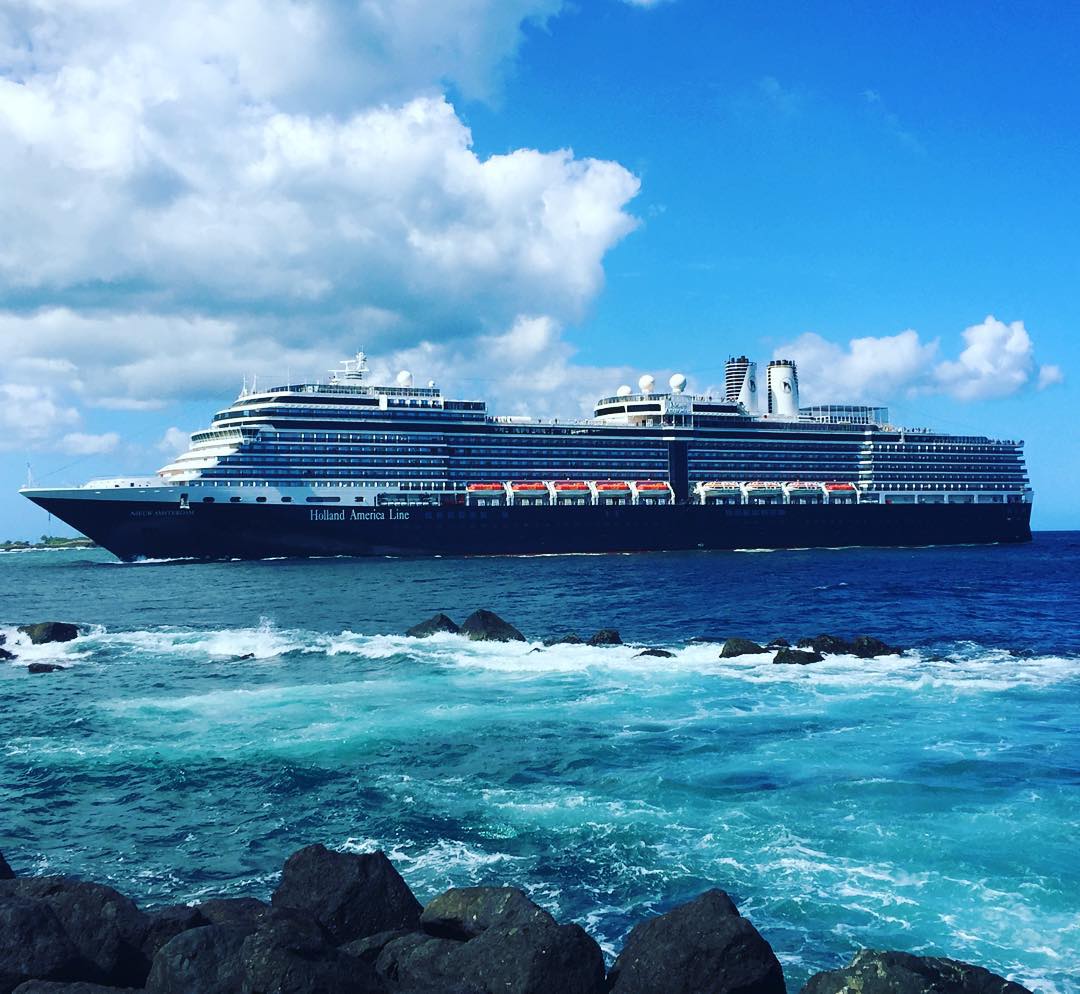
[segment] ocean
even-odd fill
[[[528,557],[120,564],[101,551],[0,554],[0,627],[14,643],[18,623],[58,618],[87,625],[87,635],[63,646],[14,647],[22,659],[0,666],[0,850],[23,873],[73,873],[112,884],[147,907],[217,895],[269,895],[285,856],[307,843],[387,852],[422,901],[451,885],[514,883],[561,919],[581,923],[612,957],[633,924],[716,885],[728,891],[775,948],[792,989],[865,946],[946,955],[983,965],[1047,994],[1080,990],[1080,533],[1038,533],[1030,546]],[[767,655],[720,660],[719,643],[727,636],[795,638],[820,632],[875,635],[911,651],[874,660],[838,656],[808,667],[774,666]],[[530,644],[471,643],[455,635],[409,640],[403,630],[439,610],[459,621],[480,606],[496,611],[528,635]],[[544,637],[616,627],[628,646],[538,648]],[[30,676],[26,661],[60,661],[68,671]],[[638,656],[646,646],[670,649],[672,659]]]

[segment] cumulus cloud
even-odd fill
[[[111,452],[117,447],[120,441],[119,435],[114,432],[95,434],[79,432],[65,434],[60,441],[60,448],[67,453],[75,455],[96,455]]]
[[[561,10],[564,0],[370,0],[354,5],[322,0],[169,0],[152,6],[133,0],[13,0],[0,15],[0,205],[6,232],[0,243],[0,294],[21,304],[0,314],[8,376],[15,387],[52,378],[62,386],[35,395],[50,430],[20,429],[19,444],[59,440],[86,406],[143,411],[181,398],[221,396],[254,372],[314,376],[359,344],[388,354],[426,341],[449,357],[470,355],[530,314],[557,328],[583,317],[603,283],[604,254],[637,225],[626,206],[638,192],[639,180],[621,165],[561,150],[521,148],[483,158],[447,93],[484,98],[494,93],[529,24],[541,24]]]
[[[799,365],[801,394],[807,402],[884,401],[903,394],[944,393],[964,402],[1012,395],[1034,382],[1039,390],[1062,380],[1060,367],[1045,364],[1036,371],[1034,344],[1022,321],[1004,323],[991,315],[962,332],[964,347],[955,359],[940,358],[941,346],[938,340],[923,342],[918,332],[909,329],[893,336],[853,338],[845,347],[831,342],[810,332],[777,349],[775,356],[795,359]]]
[[[18,449],[45,441],[64,429],[79,424],[80,418],[77,409],[60,400],[51,386],[20,383],[1,383],[0,388],[0,450]]]
[[[157,448],[166,454],[173,455],[185,451],[189,446],[190,433],[183,430],[173,425],[166,430],[157,444]]]

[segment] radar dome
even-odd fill
[[[411,372],[407,370],[401,370],[396,377],[396,382],[399,387],[411,387],[413,383],[413,377]]]
[[[428,388],[435,388],[436,386],[436,380],[432,379],[428,381]]]
[[[632,394],[632,388],[628,385],[625,384],[618,387],[617,392],[617,397],[626,397]]]
[[[650,393],[653,391],[655,384],[655,378],[649,374],[644,374],[639,379],[638,384],[642,393]]]
[[[680,373],[675,373],[670,377],[669,382],[671,390],[675,393],[682,393],[687,385],[687,380],[686,376]]]

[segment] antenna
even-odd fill
[[[34,485],[34,482],[32,472],[31,464],[28,460],[26,464],[27,475],[27,479],[26,486],[31,489]]]

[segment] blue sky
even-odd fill
[[[794,355],[811,398],[889,403],[898,422],[1026,439],[1038,528],[1079,528],[1080,465],[1068,414],[1077,407],[1080,172],[1079,11],[1067,5],[719,4],[706,0],[630,3],[619,0],[446,0],[437,9],[409,2],[301,3],[74,4],[64,19],[18,0],[0,14],[0,209],[8,235],[0,244],[1,399],[0,532],[21,536],[61,530],[15,494],[30,462],[41,483],[155,469],[253,374],[268,378],[317,374],[359,346],[386,372],[405,366],[458,394],[487,396],[501,411],[568,414],[640,372],[684,371],[699,389],[717,384],[727,354]]]

